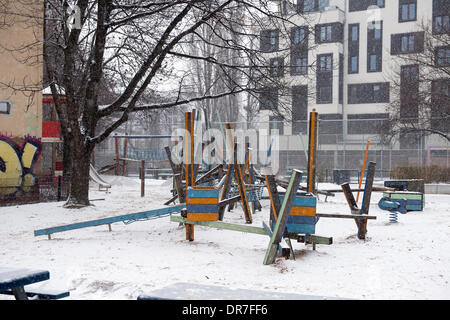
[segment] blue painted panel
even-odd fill
[[[219,191],[217,190],[200,190],[188,189],[187,194],[187,198],[218,198],[219,196]]]
[[[310,234],[314,234],[315,232],[315,225],[305,224],[287,224],[287,229],[289,233],[293,233]]]
[[[411,205],[407,203],[406,208],[409,211],[422,211],[423,209],[422,205]]]
[[[314,225],[317,223],[318,219],[315,217],[297,216],[289,216],[287,222],[289,224],[310,224]]]
[[[187,205],[187,212],[190,213],[217,213],[219,209],[218,205]]]
[[[296,196],[296,197],[292,202],[292,206],[311,207],[316,207],[317,205],[317,198],[313,196]],[[280,201],[282,204],[284,197],[284,196],[280,196]]]

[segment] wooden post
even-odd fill
[[[366,162],[368,154],[370,144],[370,140],[368,140],[367,143],[364,157],[362,169],[359,182],[358,189],[362,188],[361,187],[362,182],[365,169]],[[356,203],[359,201],[359,196],[360,192],[359,191],[357,192]]]
[[[144,197],[145,195],[145,160],[141,160],[140,164],[141,180],[141,197]]]
[[[364,192],[360,214],[368,215],[371,196],[373,183],[375,172],[376,162],[370,162],[368,167],[368,171],[366,177],[365,191]],[[359,219],[359,223],[358,238],[360,239],[364,239],[367,232],[367,219]]]
[[[276,254],[278,250],[278,246],[284,233],[285,225],[291,209],[293,200],[298,190],[302,174],[302,172],[294,169],[292,174],[286,194],[281,208],[279,214],[267,251],[264,260],[264,264],[268,265],[274,262],[276,257]]]
[[[240,194],[246,221],[246,223],[251,224],[252,222],[252,217],[247,197],[245,185],[241,168],[241,166],[237,161],[237,144],[235,144],[235,161],[236,161],[235,165],[237,169],[235,172],[235,175],[239,189]]]
[[[312,193],[316,193],[315,187],[316,177],[317,144],[317,136],[318,128],[317,130],[318,119],[317,121],[318,116],[317,112],[314,111],[310,113],[309,132],[309,142],[308,153],[307,186],[307,192]]]
[[[269,175],[265,174],[265,179],[269,195],[271,207],[270,220],[270,226],[272,230],[273,223],[276,222],[281,206],[280,200],[274,175]]]
[[[185,194],[187,195],[187,191],[190,186],[194,186],[194,125],[193,112],[185,112],[185,130],[186,130],[184,146],[185,172],[186,190]],[[194,241],[194,226],[186,224],[185,226],[186,230],[186,240]]]
[[[125,160],[127,157],[128,138],[125,138],[124,145],[123,157],[124,159],[122,165],[122,175],[125,176],[126,174],[126,160]],[[126,136],[128,136],[128,133],[125,133]]]
[[[120,159],[119,150],[119,139],[117,137],[118,134],[116,132],[115,136],[117,136],[113,139],[115,139],[115,158],[116,162],[115,167],[115,174],[116,176],[119,175],[119,169],[120,171],[119,162],[119,157]]]

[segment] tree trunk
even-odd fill
[[[70,176],[72,172],[73,157],[72,146],[72,138],[70,134],[65,134],[67,135],[63,135],[64,142],[63,143],[63,175],[65,178]]]
[[[90,162],[91,148],[85,146],[81,143],[77,143],[73,140],[73,151],[72,172],[70,184],[70,190],[69,197],[64,207],[67,208],[78,208],[88,206],[90,205],[89,200],[89,180]]]

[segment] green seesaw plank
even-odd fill
[[[264,259],[264,264],[268,265],[274,262],[275,260],[278,247],[284,232],[285,224],[289,215],[289,212],[292,206],[292,202],[296,194],[299,187],[302,174],[302,172],[294,169],[286,192],[282,206],[280,210],[274,230]]]
[[[188,221],[187,219],[180,216],[173,215],[169,218],[171,222],[177,222],[187,224],[197,225],[216,228],[242,232],[258,234],[263,235],[268,235],[263,228],[245,225],[241,225],[226,223],[219,221]]]

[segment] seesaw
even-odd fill
[[[34,231],[34,236],[39,236],[48,235],[48,239],[51,240],[51,235],[55,233],[65,232],[72,230],[98,226],[104,225],[108,225],[109,230],[111,233],[111,223],[122,222],[127,225],[134,222],[150,220],[160,218],[180,211],[185,208],[185,204],[175,206],[136,213],[112,217],[88,221],[54,227]]]

